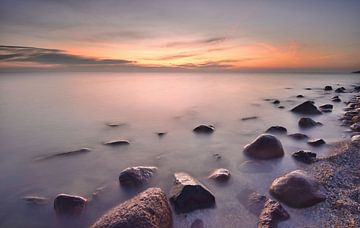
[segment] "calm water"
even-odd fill
[[[308,99],[314,99],[318,106],[329,102],[334,92],[325,93],[322,89],[325,85],[349,87],[360,80],[357,75],[265,74],[215,74],[95,73],[31,73],[25,74],[0,74],[0,227],[86,227],[107,210],[149,186],[159,186],[167,193],[170,189],[175,171],[187,171],[210,188],[216,197],[217,205],[215,209],[197,211],[186,216],[180,215],[174,217],[176,227],[187,227],[197,218],[202,218],[208,227],[256,227],[257,218],[246,210],[236,198],[243,188],[252,188],[263,194],[268,194],[267,190],[273,178],[284,173],[305,166],[292,160],[291,153],[301,149],[309,149],[305,142],[297,142],[284,136],[280,137],[286,152],[285,158],[264,162],[264,170],[250,172],[242,169],[240,164],[248,159],[242,155],[242,147],[274,124],[285,126],[289,133],[303,132],[314,138],[320,137],[331,143],[348,136],[337,120],[345,104],[335,103],[334,112],[313,118],[324,123],[324,126],[305,131],[299,130],[297,124],[298,116],[287,111],[297,104]],[[90,198],[97,188],[103,188],[93,199],[82,216],[77,218],[57,218],[52,208],[52,201],[58,193],[71,193]],[[154,165],[160,167],[157,176],[146,186],[141,189],[126,190],[119,186],[117,179],[120,171],[127,167],[138,165]],[[205,178],[213,168],[229,168],[233,176],[227,185],[218,185]],[[88,147],[93,150],[88,153],[39,161],[36,157]],[[301,222],[312,226],[316,221],[299,216],[296,210],[288,208],[292,219],[280,224],[281,227],[291,227]],[[211,136],[200,136],[192,133],[192,129],[200,123],[214,124],[216,131]],[[22,198],[27,195],[36,195],[50,198],[46,204],[37,206],[27,204]],[[132,145],[125,147],[105,147],[102,142],[119,138],[128,139]],[[286,109],[280,109],[265,98],[278,98]],[[321,156],[326,155],[327,147],[312,149]],[[105,125],[112,122],[124,123],[118,127],[110,127]],[[241,117],[258,116],[255,120],[241,121]],[[160,139],[156,134],[159,130],[169,132]],[[352,94],[341,94],[341,98],[345,100]],[[213,154],[220,154],[223,159],[216,160]],[[303,94],[306,98],[295,98],[299,94]]]

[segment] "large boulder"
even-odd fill
[[[157,167],[147,166],[137,166],[135,167],[129,167],[125,169],[120,173],[119,177],[119,181],[121,185],[126,186],[136,186],[144,184],[148,182],[155,173],[157,171]]]
[[[301,170],[297,170],[289,173],[283,176],[277,178],[272,182],[269,192],[276,198],[287,205],[291,207],[298,208],[303,208],[315,205],[316,204],[325,200],[326,198],[325,194],[322,192],[320,184],[313,178],[311,177],[305,172]]]
[[[285,127],[279,126],[272,126],[266,130],[266,133],[275,134],[285,134],[287,133],[287,129]]]
[[[213,133],[215,129],[215,127],[211,125],[207,125],[201,124],[203,125],[200,125],[193,129],[193,132],[197,133],[208,134]]]
[[[318,114],[322,114],[313,103],[314,102],[308,101],[306,101],[290,110],[293,112],[301,114],[313,115]]]
[[[185,213],[193,211],[197,209],[200,209],[212,207],[215,205],[215,198],[213,194],[202,184],[197,180],[188,174],[183,172],[178,172],[180,173],[175,173],[175,181],[170,193],[170,200],[173,204],[176,212],[181,213]]]
[[[172,213],[168,201],[164,192],[159,188],[149,188],[130,199],[122,203],[109,211],[95,222],[91,227],[92,228],[153,228],[172,228]]]
[[[268,159],[281,157],[284,155],[284,151],[281,143],[275,136],[268,134],[263,134],[259,136],[258,136],[254,141],[244,147],[244,153],[250,157],[256,158],[259,159]]]
[[[85,198],[79,196],[64,194],[58,194],[54,200],[54,208],[56,212],[56,213],[60,214],[69,215],[77,215],[81,214],[86,205],[87,201]]]
[[[316,126],[320,126],[323,125],[319,122],[317,122],[310,118],[306,117],[301,117],[298,123],[298,124],[300,128],[311,128]]]

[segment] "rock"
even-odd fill
[[[292,154],[292,157],[299,161],[301,161],[301,162],[309,164],[315,162],[316,160],[316,153],[312,153],[314,152],[299,150],[301,151],[296,152]]]
[[[312,206],[316,204],[325,200],[326,198],[325,194],[322,192],[320,184],[316,180],[311,177],[305,172],[301,170],[297,170],[289,173],[283,176],[277,178],[272,182],[269,192],[276,198],[287,205],[291,207],[298,208],[303,208]]]
[[[333,90],[332,86],[325,86],[324,90],[326,91],[330,91]]]
[[[124,126],[127,124],[125,123],[107,123],[106,125],[110,127],[117,127]]]
[[[38,196],[27,196],[23,197],[23,198],[27,203],[35,205],[40,205],[45,204],[48,200],[47,198]]]
[[[300,119],[298,123],[298,124],[300,128],[309,128],[321,125],[323,125],[319,122],[317,122],[312,119],[307,117],[304,117]]]
[[[145,166],[137,166],[135,167],[129,167],[125,169],[120,173],[119,177],[119,181],[121,185],[126,186],[136,186],[144,184],[148,182],[155,173],[157,171],[157,167]]]
[[[351,143],[357,146],[359,146],[360,144],[360,135],[355,135],[351,137]]]
[[[271,103],[275,104],[279,104],[280,102],[280,101],[276,99],[277,100],[275,100]]]
[[[360,122],[360,115],[355,115],[357,116],[353,116],[351,120],[352,123],[355,123]]]
[[[248,117],[241,118],[242,121],[252,120],[257,119],[259,118],[256,116],[252,116]]]
[[[209,176],[209,177],[207,178],[212,179],[222,182],[227,181],[230,177],[230,172],[229,170],[222,168],[221,168],[214,170]]]
[[[350,129],[353,131],[360,131],[360,122],[358,122],[353,124],[350,126]]]
[[[290,216],[286,210],[284,209],[280,203],[271,199],[268,199],[265,203],[264,207],[260,214],[259,219],[258,227],[261,228],[276,228],[279,221],[287,220]]]
[[[201,219],[197,219],[192,223],[190,228],[205,228],[205,226],[202,220]]]
[[[290,134],[287,136],[297,140],[302,140],[310,138],[306,135],[301,133],[293,133],[295,134]]]
[[[168,133],[164,132],[156,132],[156,134],[160,137],[164,136]]]
[[[304,98],[304,96],[302,95],[298,95],[295,97],[300,98]]]
[[[193,132],[198,133],[207,133],[205,134],[213,133],[215,129],[214,126],[210,125],[200,125],[193,129]]]
[[[82,154],[85,153],[89,152],[92,150],[89,148],[81,148],[81,149],[70,151],[57,153],[55,154],[47,155],[38,157],[34,160],[38,161],[50,159],[60,157],[65,157],[69,156]]]
[[[197,209],[200,209],[212,207],[215,205],[215,198],[213,194],[202,184],[197,180],[192,177],[186,173],[181,172],[179,173],[175,173],[175,181],[170,193],[170,200],[173,204],[177,213],[185,213],[193,211]]]
[[[322,139],[316,139],[312,140],[309,140],[307,143],[312,146],[316,146],[314,147],[320,146],[326,144],[326,142]]]
[[[273,126],[271,127],[265,131],[267,132],[265,133],[283,134],[286,134],[287,133],[287,129],[285,127],[279,126]]]
[[[339,96],[335,96],[330,99],[334,102],[341,102],[341,98],[340,100]]]
[[[149,188],[130,199],[122,203],[109,211],[95,222],[91,227],[92,228],[153,228],[172,228],[172,213],[168,201],[164,192],[159,188]]]
[[[344,87],[340,87],[336,89],[335,92],[338,93],[345,93],[345,89],[346,90]]]
[[[279,109],[284,109],[286,107],[282,106],[278,106]]]
[[[268,159],[281,157],[284,155],[284,151],[281,143],[275,136],[268,134],[263,134],[259,136],[254,140],[254,141],[244,147],[244,151],[243,152],[250,157],[251,157],[259,159]]]
[[[293,112],[301,114],[306,114],[310,115],[317,114],[321,114],[321,113],[314,104],[310,101],[307,101],[297,106],[290,110]]]
[[[86,205],[87,201],[85,198],[79,196],[64,194],[61,194],[57,195],[54,201],[54,207],[55,211],[59,214],[76,215],[77,215],[81,214]]]
[[[319,106],[319,109],[323,112],[331,112],[333,108],[333,105],[329,104],[327,104]]]
[[[214,155],[213,153],[213,157],[217,160],[220,160],[222,157],[220,154],[216,153]]]
[[[304,89],[306,90],[312,90],[312,88],[308,87],[306,88]]]
[[[128,145],[131,143],[127,140],[119,139],[121,140],[113,140],[105,142],[104,141],[104,145],[117,146]]]
[[[256,192],[252,190],[248,189],[243,189],[238,196],[238,198],[241,204],[248,210],[252,213],[257,216],[259,216],[261,212],[264,207],[265,203],[268,199],[267,197]]]

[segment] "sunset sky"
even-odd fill
[[[91,70],[168,70],[243,71],[322,71],[347,72],[360,69],[360,0],[300,0],[249,1],[241,0],[107,0],[0,0],[0,70],[42,70],[46,69]]]

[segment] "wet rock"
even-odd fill
[[[340,100],[339,96],[335,96],[330,99],[334,102],[341,102],[341,98]]]
[[[306,135],[301,133],[293,133],[295,134],[290,134],[287,136],[297,140],[302,140],[310,138]]]
[[[287,129],[285,127],[279,126],[273,126],[266,130],[266,133],[281,134],[285,134],[287,133]]]
[[[304,89],[306,90],[312,90],[312,88],[308,87],[306,88]]]
[[[27,203],[35,205],[40,205],[45,204],[48,200],[47,198],[39,196],[24,196],[23,198]]]
[[[170,200],[173,204],[177,213],[185,213],[193,211],[197,209],[209,208],[215,206],[215,198],[213,194],[202,184],[197,180],[192,177],[186,173],[181,172],[179,173],[175,173],[175,181],[170,193]]]
[[[168,133],[164,132],[156,132],[156,134],[160,137],[164,136]]]
[[[326,142],[322,139],[312,139],[314,140],[309,140],[307,143],[312,146],[316,147],[319,146],[326,144]]]
[[[105,142],[104,141],[104,145],[115,146],[129,145],[131,143],[127,140],[119,139],[121,140],[113,140]]]
[[[325,92],[326,91],[330,91],[333,90],[332,86],[328,86],[330,85],[324,87]]]
[[[351,123],[355,123],[360,122],[360,115],[355,115],[357,116],[353,116],[351,120]]]
[[[109,211],[95,222],[91,227],[92,228],[153,228],[172,228],[172,213],[168,201],[164,192],[159,188],[149,188],[130,199],[122,203]]]
[[[304,96],[300,94],[300,95],[295,96],[298,98],[304,98]]]
[[[259,219],[258,227],[261,228],[276,228],[279,221],[287,220],[290,216],[286,210],[284,209],[280,203],[271,199],[268,199],[265,203],[264,207],[260,214]]]
[[[284,109],[286,107],[282,106],[278,106],[279,109]]]
[[[275,104],[279,104],[280,102],[280,101],[276,99],[277,100],[275,100],[271,103]]]
[[[311,177],[305,172],[301,170],[297,170],[289,173],[283,176],[277,178],[272,182],[269,192],[276,198],[287,205],[291,207],[298,208],[303,208],[312,206],[316,204],[325,200],[326,198],[325,194],[322,192],[320,184],[313,178]]]
[[[314,102],[308,101],[307,101],[297,106],[290,110],[293,112],[301,114],[306,114],[310,115],[321,114],[321,113],[313,103]]]
[[[307,117],[304,117],[299,120],[298,124],[300,128],[311,128],[316,126],[320,126],[323,125],[319,122],[317,122],[312,119]]]
[[[120,173],[119,177],[119,181],[121,185],[126,186],[136,186],[144,184],[148,182],[155,173],[157,171],[157,167],[145,166],[137,166],[135,167],[129,167],[125,169]]]
[[[204,133],[209,134],[214,132],[215,128],[214,126],[210,125],[202,125],[204,124],[200,125],[193,129],[193,132],[198,133]]]
[[[117,127],[124,126],[127,124],[123,123],[107,123],[106,125],[110,127]]]
[[[284,151],[281,143],[275,136],[268,134],[261,134],[263,135],[258,136],[254,141],[244,147],[244,151],[243,151],[247,156],[259,159],[269,159],[281,157],[284,155]]]
[[[323,112],[332,112],[333,107],[334,106],[330,104],[327,104],[319,106],[319,109]]]
[[[208,179],[209,178],[210,179],[214,179],[214,180],[222,182],[227,181],[230,177],[230,171],[226,169],[222,168],[220,168],[215,170],[209,175]]]
[[[335,92],[338,93],[345,93],[345,89],[346,90],[344,87],[340,87],[336,89]]]
[[[61,194],[57,195],[54,201],[54,207],[55,211],[59,214],[73,215],[77,215],[81,214],[86,205],[87,201],[85,198],[79,196],[64,194]]]
[[[259,118],[256,116],[252,116],[248,117],[241,118],[242,121],[252,120],[257,119]]]
[[[351,142],[353,145],[360,146],[360,135],[355,135],[351,137]]]
[[[312,153],[314,152],[299,150],[301,151],[296,152],[292,154],[292,157],[298,161],[308,164],[310,164],[316,161],[316,153]]]
[[[77,155],[90,152],[92,150],[89,148],[81,148],[81,149],[70,151],[57,153],[55,154],[48,155],[37,157],[35,160],[37,161],[46,160],[59,157],[65,157],[75,155]]]
[[[360,123],[358,122],[353,124],[350,126],[350,129],[353,131],[360,131]]]

